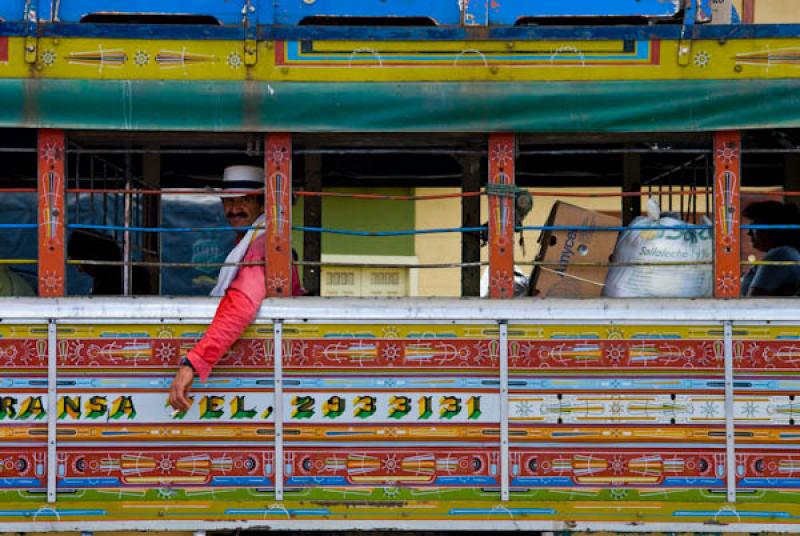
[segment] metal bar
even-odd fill
[[[282,501],[284,490],[284,473],[283,416],[284,412],[283,403],[283,392],[282,321],[275,320],[273,326],[273,364],[274,386],[274,466],[275,501]]]
[[[131,195],[129,192],[131,186],[130,165],[130,154],[126,154],[125,159],[125,188],[126,192],[123,196],[123,201],[124,225],[126,228],[123,232],[123,295],[128,297],[131,292],[131,268],[130,264],[131,260],[131,231],[130,231],[132,211],[131,203],[132,205]]]
[[[736,464],[735,441],[734,400],[734,370],[733,347],[733,329],[731,321],[725,321],[723,325],[724,329],[724,359],[725,415],[726,461],[727,502],[736,503]]]
[[[318,148],[298,149],[294,151],[295,155],[355,154],[360,155],[424,154],[439,154],[444,156],[465,155],[485,155],[486,151],[454,149],[444,147],[439,149],[435,148],[346,148]],[[667,154],[706,155],[712,152],[707,149],[666,148],[616,148],[594,149],[546,149],[520,150],[518,156],[567,155],[640,154]],[[70,148],[65,151],[69,154],[151,154],[188,155],[198,154],[207,155],[261,155],[263,151],[243,149],[140,149],[136,148],[124,149],[107,149],[103,148],[83,149]],[[785,147],[783,148],[764,148],[743,150],[744,154],[785,154],[800,153],[800,147]],[[0,147],[0,153],[34,153],[35,149],[26,148]]]
[[[720,325],[724,321],[747,322],[766,327],[771,323],[796,327],[800,298],[765,300],[748,300],[745,306],[733,307],[730,301],[711,299],[624,300],[609,298],[598,299],[490,300],[455,298],[407,298],[388,300],[364,300],[360,298],[340,298],[333,302],[327,298],[308,297],[301,300],[284,298],[265,300],[254,322],[271,326],[273,318],[281,318],[284,323],[375,323],[388,322],[405,324],[422,322],[443,323],[471,323],[501,318],[516,323],[556,325],[594,325],[607,323],[669,325],[677,322],[681,325],[704,326],[711,322]],[[85,323],[97,323],[98,317],[109,323],[188,324],[207,323],[214,317],[218,301],[207,297],[189,297],[178,300],[167,297],[134,297],[126,300],[110,297],[71,297],[45,302],[37,297],[4,299],[1,324],[41,322],[43,303],[48,307],[47,317]],[[346,322],[342,317],[342,310],[347,311]]]
[[[635,218],[641,215],[641,175],[641,154],[628,152],[623,157],[623,191],[626,193],[634,193],[638,195],[634,196],[624,196],[622,199],[622,208],[623,224],[627,226]]]
[[[719,298],[734,298],[740,296],[741,256],[740,231],[740,182],[741,164],[740,160],[741,134],[737,131],[724,131],[715,133],[714,142],[715,165],[714,170],[714,218],[715,274],[714,297]]]
[[[509,465],[510,461],[509,428],[509,380],[508,357],[508,326],[507,321],[501,321],[499,325],[499,350],[500,372],[500,464],[501,490],[501,501],[505,502],[510,500],[510,476]]]
[[[142,158],[143,169],[142,174],[146,187],[161,187],[161,159],[159,154],[149,154]],[[161,197],[141,194],[141,202],[143,217],[142,223],[144,227],[156,226],[160,225]],[[156,233],[146,233],[143,238],[143,260],[150,262],[158,262],[161,254],[161,236]],[[151,270],[148,275],[150,282],[150,288],[155,294],[160,292],[161,275],[160,270]]]
[[[48,323],[48,387],[47,412],[47,503],[56,503],[57,465],[57,349],[57,327],[55,319],[50,319]]]
[[[338,155],[342,154],[373,155],[412,154],[421,155],[434,155],[438,154],[443,156],[462,155],[484,155],[486,151],[463,149],[454,149],[445,147],[439,148],[405,148],[401,147],[391,148],[341,148],[330,147],[326,148],[316,148],[300,149],[296,150],[294,154],[303,155],[308,155],[312,154],[319,155]]]
[[[378,263],[297,261],[297,266],[316,266],[386,268],[427,269],[473,267],[489,266],[489,262],[455,263]],[[571,266],[582,267],[622,267],[667,266],[699,266],[712,265],[713,261],[674,261],[652,262],[624,262],[616,263],[599,261],[595,262],[584,262],[576,261],[570,263]],[[164,262],[132,261],[131,266],[186,268],[235,266],[261,266],[264,262],[216,263]],[[69,259],[67,265],[123,266],[124,261],[100,261],[85,259]],[[792,266],[800,265],[798,261],[740,261],[744,265],[759,265]],[[515,261],[516,266],[562,266],[559,261]],[[29,259],[0,259],[0,264],[36,264],[37,260]]]
[[[684,170],[691,167],[696,163],[706,158],[709,152],[704,152],[699,156],[692,159],[662,173],[643,182],[647,185],[657,183],[662,179],[680,171]]]
[[[265,266],[267,297],[290,296],[292,289],[291,216],[292,200],[292,141],[290,133],[265,134],[265,189],[266,245]]]
[[[475,155],[458,159],[462,169],[461,218],[463,228],[479,227],[481,223],[480,218],[481,201],[479,197],[473,194],[480,193],[481,182],[480,171],[480,158]],[[475,264],[480,262],[480,233],[463,233],[461,241],[461,296],[480,296],[480,270]]]
[[[566,155],[595,155],[618,154],[624,155],[631,154],[685,154],[689,155],[710,154],[711,151],[707,149],[676,149],[663,147],[645,148],[611,148],[589,149],[542,149],[530,150],[522,149],[518,151],[518,156]]]
[[[490,298],[513,298],[514,292],[514,198],[509,196],[491,195],[489,199],[489,266]],[[512,134],[489,134],[489,184],[512,186],[515,182],[516,136]]]
[[[305,173],[304,186],[306,190],[318,192],[322,191],[322,158],[318,155],[305,155]],[[322,196],[311,196],[303,200],[303,225],[310,227],[322,227]],[[303,233],[303,261],[319,262],[321,258],[321,248],[322,236],[317,233]],[[321,273],[319,267],[311,264],[304,264],[303,275],[303,284],[306,291],[311,295],[319,295],[321,286]]]
[[[65,238],[64,234],[65,192],[65,160],[64,155],[65,135],[63,130],[41,129],[38,133],[38,221],[39,225],[38,242],[39,260],[38,283],[39,297],[56,297],[64,295],[65,272],[64,253]]]

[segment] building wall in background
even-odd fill
[[[754,22],[763,24],[772,23],[800,23],[800,2],[797,0],[753,0],[755,18]],[[733,0],[740,14],[742,15],[744,4],[749,0]]]

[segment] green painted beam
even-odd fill
[[[0,79],[0,127],[44,127],[74,129],[241,131],[344,132],[391,131],[464,132],[510,131],[520,132],[649,132],[800,127],[800,79],[758,80],[596,82],[287,83],[204,81],[142,81],[47,79]]]

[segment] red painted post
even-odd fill
[[[266,223],[266,288],[268,297],[280,297],[291,296],[292,284],[291,212],[292,204],[292,173],[291,164],[292,154],[291,135],[286,133],[265,134],[265,201]]]
[[[38,239],[38,283],[39,297],[55,297],[64,296],[65,280],[65,234],[64,223],[65,189],[65,135],[63,130],[41,129],[38,133],[38,222],[39,226]]]
[[[514,196],[489,192],[489,277],[491,298],[512,298],[514,285]],[[515,182],[516,137],[512,134],[489,134],[489,173],[488,181],[490,186],[512,188]]]
[[[719,298],[735,298],[740,296],[741,255],[740,232],[740,210],[741,136],[739,131],[723,131],[714,134],[715,179],[714,184],[714,227],[715,245],[714,264],[715,274],[714,297]]]

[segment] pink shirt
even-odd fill
[[[266,294],[264,264],[241,267],[219,304],[211,324],[202,338],[186,356],[192,363],[201,380],[206,380],[217,362],[240,337],[247,326],[253,321]],[[265,258],[265,235],[261,234],[249,247],[243,262],[263,262]],[[292,296],[301,296],[304,292],[301,286],[297,267],[292,264]]]

